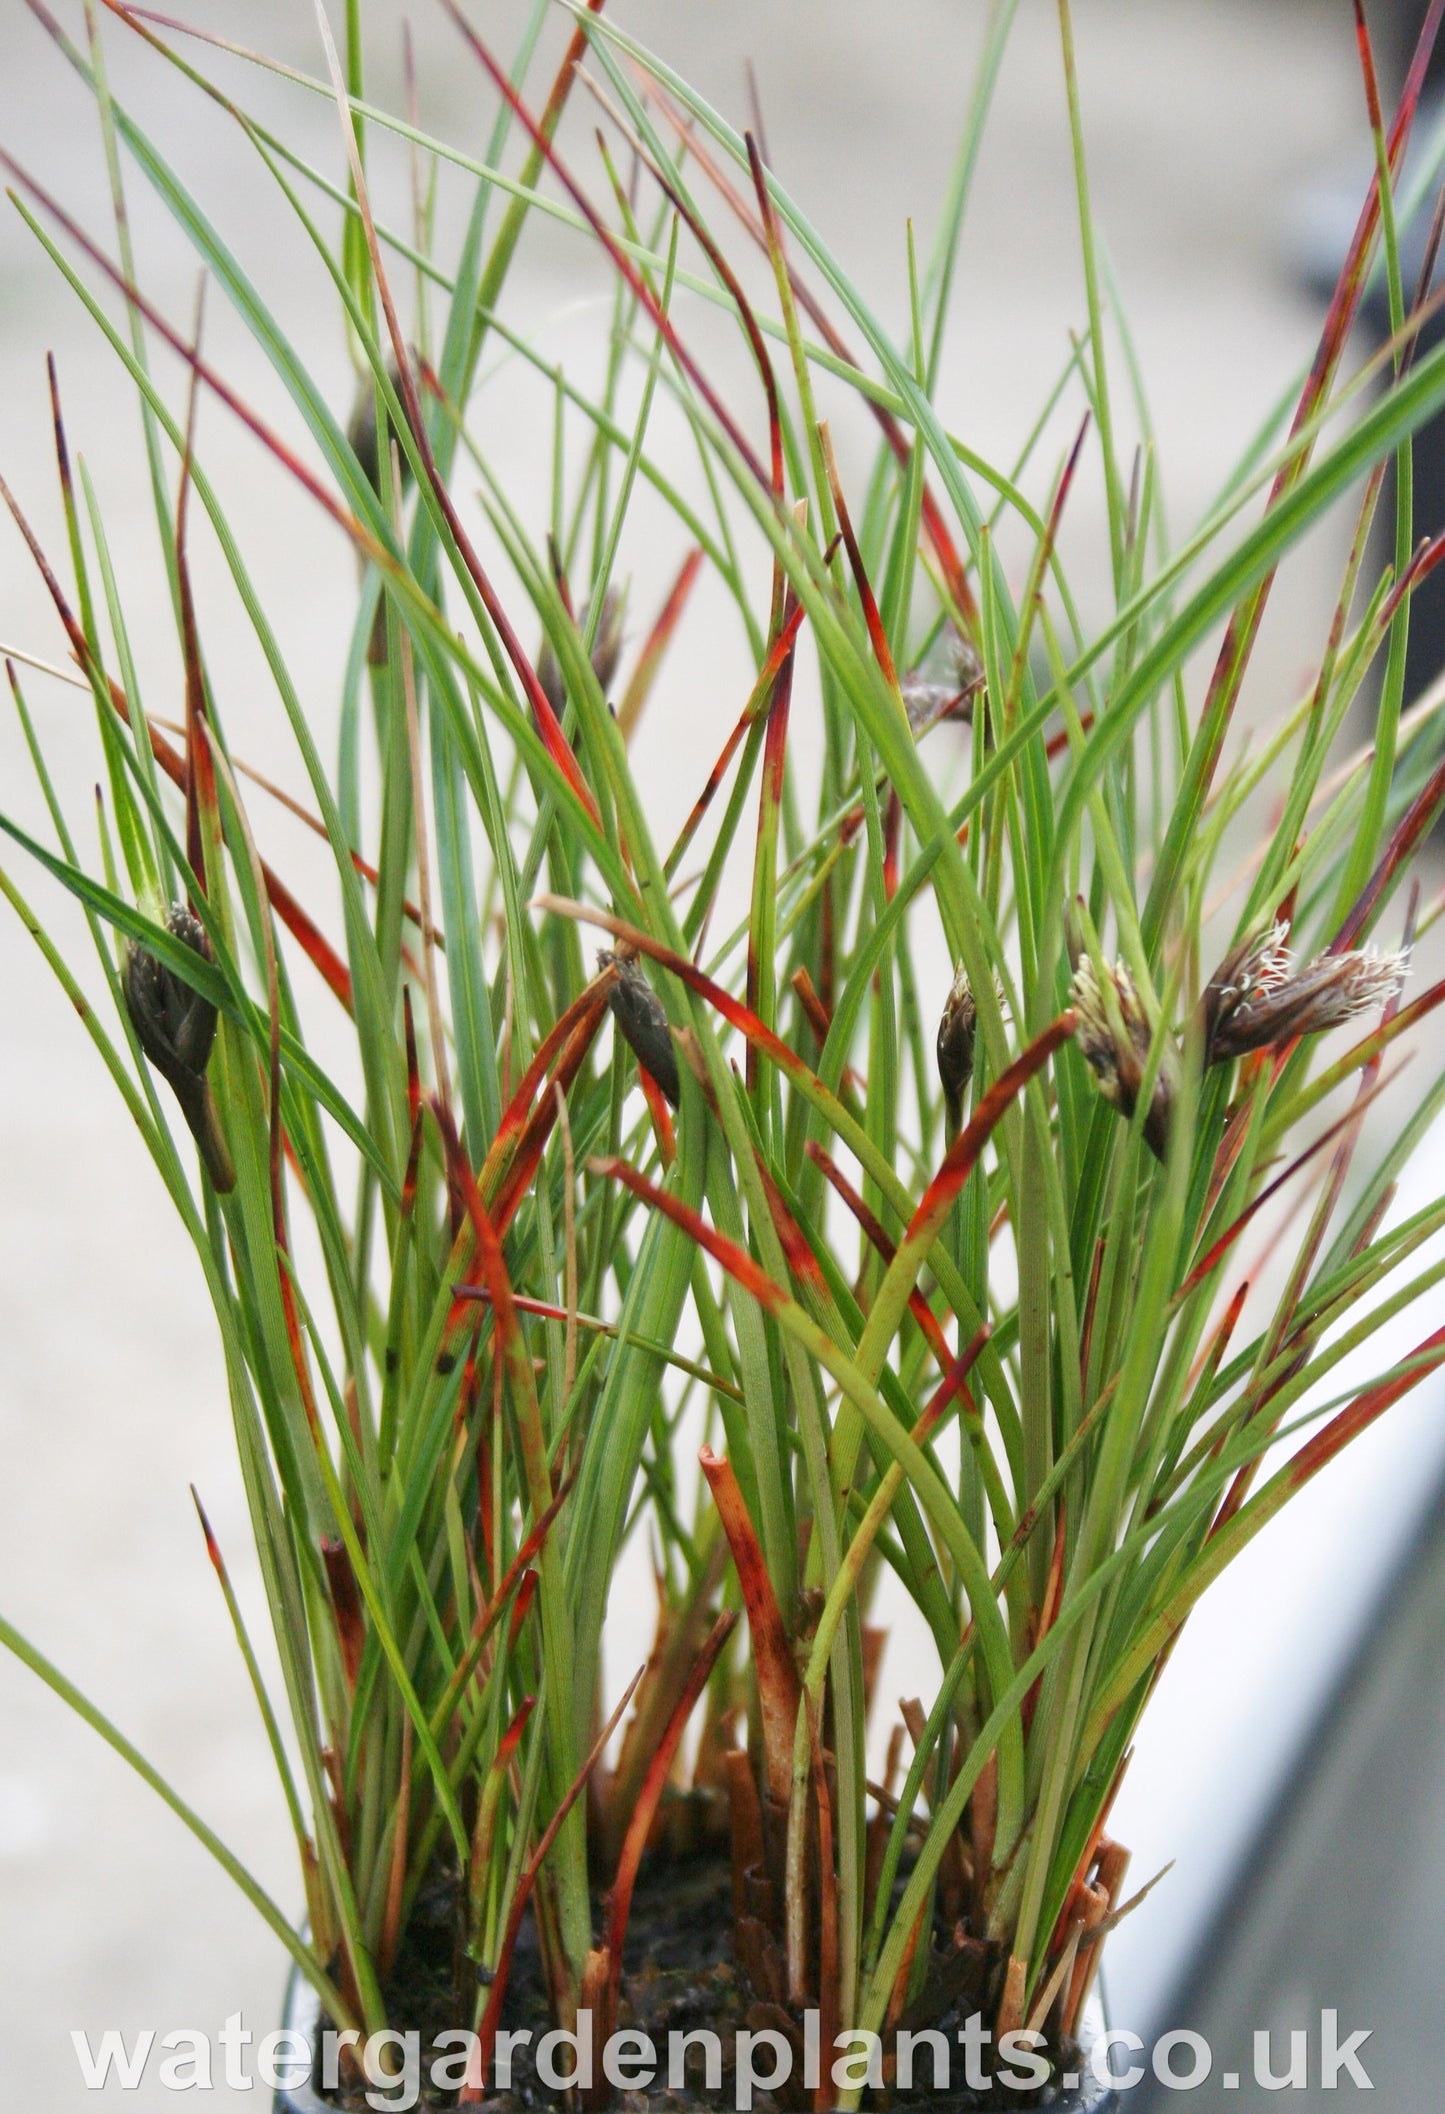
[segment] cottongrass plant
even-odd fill
[[[1411,946],[1440,913],[1409,876],[1445,794],[1436,706],[1401,710],[1410,593],[1441,552],[1410,547],[1409,435],[1445,403],[1445,346],[1415,354],[1428,299],[1399,280],[1394,191],[1436,16],[1390,124],[1361,51],[1379,164],[1309,372],[1179,548],[1165,543],[1143,398],[1119,416],[1127,347],[1089,215],[1069,5],[1058,5],[1087,304],[1073,352],[1020,460],[999,469],[942,426],[933,402],[970,179],[1014,8],[993,8],[939,228],[890,331],[741,135],[601,11],[572,0],[561,69],[543,71],[543,3],[508,63],[461,0],[443,0],[496,124],[474,158],[367,100],[358,0],[301,83],[336,108],[335,165],[315,168],[205,71],[218,40],[108,0],[78,43],[29,0],[94,96],[117,208],[110,237],[82,229],[10,159],[11,197],[138,399],[185,675],[183,736],[140,689],[104,518],[54,410],[69,550],[44,553],[6,490],[92,699],[104,787],[98,840],[54,795],[45,720],[8,669],[50,823],[44,839],[0,817],[39,880],[82,905],[111,1005],[95,1007],[9,864],[0,885],[78,1008],[190,1235],[215,1313],[284,1696],[268,1693],[218,1546],[206,1530],[294,1824],[307,1916],[299,1929],[104,1717],[8,1625],[3,1638],[147,1777],[249,1893],[339,2026],[406,2025],[403,1968],[431,1943],[449,2022],[481,2036],[460,2096],[480,2099],[525,1930],[555,2023],[591,2009],[599,2038],[634,2015],[628,1919],[646,1859],[730,1858],[738,2018],[882,2038],[811,2096],[850,2107],[892,2072],[895,2031],[968,2015],[1067,2048],[1108,1931],[1130,1904],[1109,1810],[1153,1684],[1200,1593],[1302,1485],[1445,1356],[1445,1328],[1361,1390],[1331,1394],[1337,1366],[1440,1281],[1445,1201],[1391,1222],[1394,1179],[1445,1101],[1445,1077],[1416,1062],[1373,1166],[1355,1148],[1401,1044],[1445,996],[1403,985]],[[139,38],[245,137],[289,206],[365,381],[348,430],[206,212],[106,85],[104,43]],[[362,580],[335,760],[325,757],[191,434],[197,398],[214,397],[291,476],[294,504],[355,547]],[[271,795],[233,751],[186,553],[204,512],[265,656],[335,885],[304,904],[266,860]],[[1335,505],[1350,514],[1348,565],[1312,684],[1247,753],[1231,726],[1276,569]],[[137,277],[123,201],[140,184],[170,212],[288,392],[301,442],[265,422]],[[674,841],[658,839],[632,753],[698,722],[688,598],[704,569],[732,602],[756,675]],[[542,215],[613,274],[612,350],[600,382],[554,367],[507,316],[513,261]],[[496,346],[535,371],[540,497],[491,474],[481,355]],[[619,1700],[600,1678],[609,1589],[629,1536],[647,1537],[660,1597],[656,1645]],[[1060,554],[1070,490],[1087,474],[1104,488],[1112,606],[1086,623]],[[937,1662],[868,1758],[879,1627],[906,1601]],[[660,609],[620,612],[642,487],[675,531],[674,588]],[[1369,272],[1385,273],[1395,334],[1361,373],[1341,363]],[[415,226],[388,225],[366,175],[399,140],[420,172]],[[723,391],[679,316],[736,324],[753,371]],[[1389,459],[1397,465],[1394,564],[1368,579],[1369,534]],[[428,201],[437,183],[471,190],[460,247],[438,256]],[[829,424],[877,435],[867,476],[840,476]],[[604,129],[557,128],[585,73]],[[190,386],[172,403],[152,367],[157,346],[182,356]],[[1344,753],[1359,697],[1373,701],[1369,747]],[[789,734],[806,717],[821,761],[801,770]],[[325,1067],[342,1017],[355,1077]]]

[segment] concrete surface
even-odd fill
[[[254,1607],[222,1380],[193,1261],[76,1019],[10,913],[0,929],[0,1607],[109,1712],[290,1907],[297,1900],[284,1817],[237,1654],[195,1528],[186,1484],[197,1482]],[[1183,527],[1311,347],[1317,320],[1281,272],[1279,200],[1361,128],[1349,9],[1325,0],[1262,7],[1255,0],[1082,0],[1075,10],[1095,198],[1149,385],[1173,522]],[[72,2027],[215,2031],[238,2008],[258,2034],[275,2022],[285,1961],[246,1903],[145,1789],[20,1666],[0,1659],[0,2105],[22,2114],[64,2114],[91,2104],[69,2046]],[[905,310],[904,221],[927,231],[965,103],[983,9],[960,0],[906,0],[888,16],[865,0],[687,7],[618,0],[618,19],[653,40],[740,122],[748,116],[743,60],[757,63],[774,166],[898,329]],[[997,460],[1014,452],[1083,320],[1054,12],[1037,0],[1022,13],[978,175],[941,405],[948,424]],[[71,434],[99,488],[149,694],[177,698],[177,673],[134,407],[93,329],[10,208],[0,214],[0,467],[53,553],[64,549],[45,410],[43,352],[57,350]],[[117,92],[156,129],[345,405],[351,375],[312,263],[234,130],[111,21],[106,42]],[[331,725],[355,579],[350,555],[216,406],[204,407],[200,438],[318,725]],[[0,141],[98,228],[105,226],[103,172],[91,107],[21,0],[0,0]],[[203,542],[198,554],[206,638],[236,745],[297,782],[239,615]],[[1335,590],[1338,539],[1280,583],[1251,693],[1275,705],[1305,678]],[[545,229],[517,289],[523,311],[576,347],[605,331],[604,283]],[[422,114],[439,130],[476,145],[491,109],[437,13],[415,22]],[[0,525],[0,640],[57,660],[64,650],[47,602],[9,525]],[[312,69],[319,61],[310,11],[293,0],[213,0],[198,17]],[[340,179],[341,150],[327,105],[258,73],[231,69],[240,93]],[[129,187],[145,284],[173,318],[191,313],[195,264],[134,178]],[[83,699],[33,675],[26,689],[81,803],[96,770]],[[286,409],[261,357],[213,299],[207,350],[247,397],[278,418]],[[689,799],[707,737],[685,753],[655,705],[650,764],[659,801]],[[720,634],[699,726],[733,712],[747,685],[739,642]],[[1097,580],[1104,518],[1093,478],[1075,495],[1069,526],[1075,571]],[[0,714],[0,795],[8,811],[38,817],[13,718]],[[397,95],[396,9],[368,6],[384,100]],[[652,605],[676,559],[631,553],[638,607]],[[502,473],[514,472],[535,426],[490,427]],[[305,879],[307,846],[277,822],[277,857]],[[504,47],[519,10],[512,0],[485,11],[489,31]],[[152,2079],[122,2102],[147,2111],[175,2103]],[[573,133],[583,160],[591,114]]]

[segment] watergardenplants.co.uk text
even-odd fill
[[[141,2030],[129,2038],[112,2027],[95,2038],[77,2028],[71,2037],[86,2088],[135,2090],[149,2077],[169,2091],[295,2088],[317,2075],[323,2090],[336,2086],[345,2061],[366,2080],[368,2105],[404,2114],[418,2104],[423,2078],[438,2091],[481,2080],[479,2035],[457,2028],[437,2035],[424,2050],[418,2032],[324,2030],[317,2046],[301,2031],[283,2028],[255,2037],[238,2011],[213,2038],[193,2029]],[[775,2092],[792,2080],[796,2061],[802,2087],[815,2092],[825,2080],[819,2011],[805,2012],[801,2051],[777,2028],[739,2029],[731,2035],[728,2093],[724,2092],[724,2036],[709,2029],[670,2030],[662,2044],[638,2029],[622,2028],[595,2048],[591,2013],[583,2010],[572,2030],[497,2032],[490,2071],[494,2091],[510,2089],[514,2059],[526,2049],[540,2083],[554,2091],[589,2090],[601,2079],[618,2092],[699,2088],[746,2114],[759,2092]],[[995,2037],[976,2012],[951,2036],[936,2028],[896,2033],[892,2082],[901,2089],[1034,2091],[1050,2077],[1044,2034],[1025,2028]],[[1343,2032],[1335,2009],[1323,2009],[1316,2036],[1304,2027],[1253,2033],[1252,2080],[1265,2089],[1374,2089],[1360,2052],[1372,2035],[1368,2027]],[[1127,2092],[1151,2075],[1171,2091],[1196,2090],[1215,2074],[1213,2053],[1204,2037],[1186,2028],[1164,2032],[1147,2045],[1137,2033],[1116,2026],[1098,2034],[1081,2060],[1093,2080]],[[874,2032],[838,2032],[828,2053],[828,2080],[840,2094],[884,2085],[884,2043]],[[1222,2090],[1239,2089],[1242,2073],[1226,2069],[1217,2078]],[[1083,2076],[1065,2071],[1059,2081],[1066,2091],[1078,2088]]]

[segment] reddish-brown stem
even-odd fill
[[[609,1957],[606,2008],[601,2030],[604,2040],[616,2023],[626,1932],[637,1873],[687,1722],[737,1621],[735,1611],[724,1610],[713,1625],[695,1661],[644,1776],[622,1846],[608,1909],[606,1945]]]
[[[747,1613],[757,1680],[768,1794],[785,1809],[791,1791],[792,1753],[800,1693],[797,1667],[758,1539],[731,1464],[705,1447],[698,1454],[731,1549]]]

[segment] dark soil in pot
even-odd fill
[[[652,2086],[611,2095],[629,2113],[735,2107],[734,2035],[742,2028],[784,2030],[794,2045],[793,2080],[777,2092],[755,2089],[756,2114],[784,2114],[807,2107],[812,2096],[802,2088],[802,2037],[779,2004],[760,2002],[733,1958],[732,1876],[725,1853],[681,1858],[653,1857],[643,1866],[632,1904],[618,2024],[650,2035],[658,2053],[658,2076]],[[932,2060],[926,2045],[917,2048],[917,2076],[924,2082],[910,2090],[865,2095],[865,2101],[919,2114],[984,2114],[984,2110],[1052,2108],[1063,2114],[1106,2114],[1118,2101],[1094,2080],[1087,2061],[1088,2046],[1103,2024],[1097,2003],[1085,2009],[1080,2045],[1064,2050],[1063,2077],[1031,2090],[970,2091],[962,2081],[964,2052],[956,2033],[978,2002],[952,1994],[940,1931],[931,2005],[926,2002],[908,2023],[941,2029],[950,2046],[953,2081],[948,2091],[928,2089]],[[416,2108],[436,2114],[455,2106],[455,2094],[428,2083],[433,2037],[470,2019],[476,1995],[455,1983],[455,1888],[441,1881],[420,1900],[387,1991],[389,2017],[421,2036],[422,2082]],[[537,2075],[533,2050],[552,2025],[534,1930],[528,1918],[513,1963],[502,2024],[511,2030],[532,2029],[533,2043],[512,2052],[511,2087],[482,2102],[486,2114],[560,2114],[569,2102]],[[691,2050],[686,2088],[673,2090],[666,2084],[668,2034],[710,2029],[722,2041],[722,2089],[705,2090],[700,2049]],[[333,2095],[309,2088],[276,2096],[276,2114],[371,2114],[363,2082],[343,2083]],[[305,1985],[292,1990],[286,2023],[314,2033],[320,2023]]]

